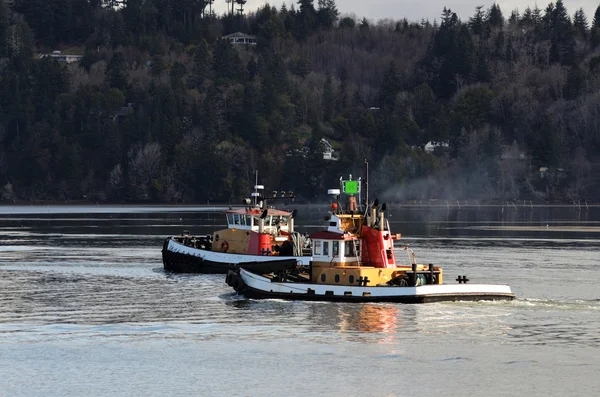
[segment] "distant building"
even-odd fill
[[[46,54],[40,54],[36,57],[39,59],[45,58],[47,57],[56,59],[59,62],[68,64],[80,61],[83,57],[83,55],[66,54],[62,54],[62,52],[60,51],[53,51],[52,53]]]
[[[241,32],[237,32],[224,36],[222,36],[222,39],[226,39],[230,41],[232,44],[237,45],[255,45],[257,44],[257,40],[256,36],[249,35]]]
[[[510,151],[506,151],[508,152],[503,152],[501,155],[501,159],[504,160],[526,160],[527,156],[525,152],[522,152],[514,153]]]
[[[328,160],[337,161],[338,159],[336,154],[330,142],[328,141],[324,138],[322,138],[320,142],[323,148],[323,158],[324,160]]]
[[[322,147],[323,153],[323,160],[336,161],[339,159],[338,155],[333,148],[330,142],[327,139],[323,138],[320,141]],[[310,141],[307,141],[303,148],[294,150],[287,150],[286,153],[287,156],[291,156],[295,153],[301,153],[303,157],[307,157],[309,153],[309,147]]]
[[[114,122],[129,115],[133,113],[135,108],[133,103],[128,103],[127,106],[122,107],[111,116],[113,121]]]
[[[446,142],[435,142],[431,141],[427,143],[424,148],[426,152],[432,152],[437,148],[442,148],[447,149],[449,146],[450,145]]]

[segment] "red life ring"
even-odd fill
[[[223,252],[227,252],[227,251],[229,247],[228,243],[227,241],[223,241],[221,244],[221,249]]]

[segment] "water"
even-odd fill
[[[519,298],[513,302],[441,303],[423,305],[331,303],[245,300],[224,284],[224,275],[175,275],[163,273],[160,252],[164,237],[181,231],[206,232],[221,227],[222,215],[191,208],[119,208],[41,207],[37,210],[4,207],[0,216],[0,396],[188,396],[315,396],[436,396],[567,396],[596,395],[600,389],[600,268],[600,238],[594,211],[582,216],[571,209],[550,213],[546,210],[506,213],[497,209],[447,212],[413,208],[392,210],[392,225],[416,251],[419,261],[444,265],[446,283],[465,273],[474,282],[509,283]],[[308,209],[298,223],[316,226],[319,218]],[[493,229],[488,226],[545,226],[540,230]],[[577,232],[563,226],[577,226]]]

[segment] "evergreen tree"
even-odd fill
[[[199,88],[208,77],[211,69],[212,57],[207,42],[202,38],[195,49],[194,58],[193,75],[191,81],[191,86],[195,88]]]
[[[477,54],[476,66],[474,71],[475,75],[475,81],[485,83],[490,82],[492,77],[490,69],[489,62],[484,49],[480,49],[478,56]]]
[[[484,22],[485,13],[483,11],[483,6],[476,6],[476,10],[474,16],[469,19],[469,26],[474,35],[479,35],[483,32]]]
[[[335,95],[333,87],[332,78],[328,72],[327,75],[323,90],[323,120],[327,122],[332,120],[333,115],[333,111],[335,107]]]
[[[494,3],[488,10],[486,16],[486,24],[491,28],[502,28],[504,24],[504,18],[501,10],[498,4]]]
[[[237,51],[228,40],[219,40],[215,46],[213,57],[213,68],[216,78],[221,78],[230,83],[243,81],[244,71],[239,55]]]
[[[54,48],[56,44],[55,30],[57,26],[55,24],[53,20],[56,5],[54,0],[47,1],[45,0],[16,0],[14,4],[14,9],[23,15],[28,24],[33,27],[35,38],[43,44]]]
[[[152,76],[155,77],[160,77],[162,73],[165,69],[165,62],[163,56],[156,54],[157,55],[153,55],[150,61],[150,71]]]
[[[519,24],[520,18],[519,11],[516,9],[512,11],[510,16],[508,20],[509,25],[512,26],[518,26]]]
[[[386,72],[384,76],[383,82],[379,92],[380,100],[380,104],[381,108],[391,111],[395,107],[396,99],[397,94],[399,93],[402,87],[402,83],[400,75],[398,70],[394,61],[391,61]]]
[[[307,60],[303,57],[299,57],[294,61],[292,72],[297,75],[304,78],[305,76],[309,74],[311,70],[311,66]]]
[[[169,73],[172,89],[180,92],[183,88],[182,79],[185,75],[187,71],[183,63],[177,61],[172,67]]]
[[[564,95],[565,99],[575,99],[582,93],[583,87],[585,77],[582,70],[578,66],[573,66],[569,68],[567,76],[567,80],[564,91]]]
[[[534,31],[534,36],[536,40],[540,40],[545,37],[546,37],[545,33],[544,18],[542,10],[536,5],[532,12],[532,19]]]
[[[573,19],[573,27],[576,35],[584,39],[587,37],[588,29],[588,21],[583,9],[581,8],[575,12]]]
[[[125,24],[122,13],[116,13],[112,19],[111,19],[109,31],[110,43],[114,49],[115,48],[120,45],[123,45],[127,43],[127,34]]]
[[[121,13],[122,13],[125,25],[128,32],[130,34],[134,37],[138,37],[142,34],[145,33],[144,30],[142,11],[143,0],[127,0],[126,4]]]
[[[0,58],[8,56],[8,34],[9,30],[8,15],[9,10],[4,3],[4,0],[0,0]]]
[[[341,17],[339,24],[339,28],[341,29],[345,28],[352,29],[356,27],[356,22],[353,18],[349,17],[343,17],[342,19]]]
[[[474,54],[473,41],[468,26],[461,24],[455,13],[444,7],[441,26],[435,33],[424,62],[425,71],[429,77],[428,83],[440,97],[446,98],[450,96],[468,80],[472,72]]]
[[[529,6],[527,6],[520,19],[519,20],[519,26],[526,28],[532,28],[538,23],[534,20],[534,16],[533,12]]]
[[[66,70],[61,64],[50,58],[45,58],[33,64],[32,76],[33,80],[32,94],[36,108],[37,119],[42,119],[49,116],[48,112],[52,112],[55,100],[58,95],[68,90],[68,78]]]
[[[600,45],[600,6],[598,6],[595,12],[590,34],[592,47],[596,48],[596,46]]]
[[[442,27],[451,28],[455,27],[459,22],[457,15],[451,11],[451,9],[444,7],[442,13],[442,24],[441,22]]]
[[[329,29],[333,27],[338,20],[339,16],[339,12],[335,3],[335,0],[318,0],[318,18],[320,27],[325,29]]]
[[[553,22],[556,15],[555,10],[555,4],[552,2],[547,5],[544,11],[544,14],[542,18],[543,38],[545,39],[549,39],[551,35],[553,28]]]
[[[441,110],[434,92],[427,84],[422,84],[414,88],[411,97],[411,103],[412,111],[416,123],[423,128],[429,131],[431,126]]]
[[[119,89],[123,91],[127,85],[127,65],[124,56],[121,52],[117,52],[113,54],[113,55],[106,68],[105,83],[107,83],[109,87],[114,87]]]
[[[550,53],[550,58],[551,62],[559,62],[565,65],[571,65],[575,60],[575,45],[573,27],[569,16],[562,0],[557,0],[556,4],[551,12],[549,20],[550,22],[550,40],[551,44]]]
[[[299,10],[297,14],[298,38],[303,39],[307,38],[314,30],[317,24],[317,13],[314,7],[314,0],[298,0]]]

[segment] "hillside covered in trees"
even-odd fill
[[[387,20],[376,22],[341,15],[333,0],[300,0],[292,6],[264,7],[252,12],[240,11],[243,1],[229,2],[234,11],[218,17],[207,0],[0,0],[0,202],[39,200],[80,200],[130,202],[236,202],[250,192],[257,169],[261,183],[269,188],[293,190],[306,200],[316,200],[344,174],[360,175],[364,159],[369,159],[371,186],[379,196],[397,200],[454,199],[600,202],[600,6],[589,19],[581,9],[569,14],[562,0],[545,6],[505,13],[495,4],[488,9],[477,7],[469,20],[461,20],[447,7],[436,21]],[[255,36],[256,44],[240,45],[221,38],[236,31]],[[78,62],[65,63],[43,53],[82,54]],[[330,142],[338,160],[324,160],[325,141]],[[424,150],[431,141],[435,150]]]

